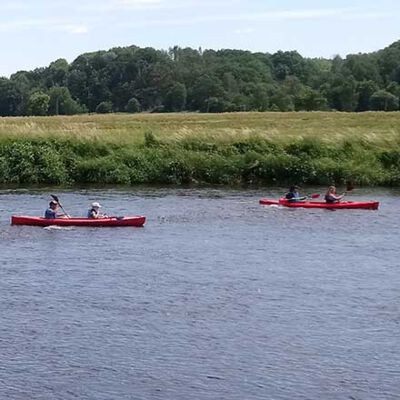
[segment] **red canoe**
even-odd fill
[[[24,225],[39,226],[43,227],[52,225],[63,226],[77,226],[100,227],[120,227],[124,226],[141,227],[144,225],[146,218],[143,216],[112,217],[95,219],[83,218],[65,218],[47,219],[42,217],[22,216],[11,216],[11,225]]]
[[[342,201],[338,203],[331,203],[311,201],[307,201],[291,202],[284,198],[278,200],[266,199],[262,199],[258,202],[263,205],[279,205],[291,208],[309,208],[332,209],[365,209],[376,210],[379,206],[379,202],[375,201]]]

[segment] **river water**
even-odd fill
[[[100,201],[107,213],[117,215],[142,214],[148,217],[145,228],[46,228],[9,226],[9,216],[15,213],[41,216],[50,198],[49,191],[0,190],[0,399],[88,399],[92,400],[129,399],[263,399],[400,399],[400,264],[399,260],[400,192],[385,190],[356,190],[351,200],[372,199],[382,201],[379,211],[347,210],[294,210],[257,205],[260,197],[279,197],[278,191],[256,190],[139,188],[135,189],[80,190],[57,192],[69,214],[84,215],[89,202]]]

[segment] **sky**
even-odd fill
[[[66,1],[48,0],[0,0],[0,27],[2,58],[0,65],[0,76],[9,76],[14,72],[47,66],[58,58],[64,58],[71,62],[82,53],[122,46],[134,45],[166,50],[174,46],[208,49],[231,48],[270,53],[278,51],[296,50],[305,57],[322,57],[331,58],[335,56],[376,51],[400,39],[400,1],[396,0],[279,0],[70,0]]]

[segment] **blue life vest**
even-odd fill
[[[48,208],[47,210],[46,208],[45,214],[45,218],[48,219],[53,219],[57,218],[57,216],[56,211],[55,211],[50,208]]]
[[[299,192],[288,192],[285,196],[286,199],[293,202],[300,201],[303,199],[300,196]]]

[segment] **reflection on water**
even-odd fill
[[[0,348],[2,363],[0,370],[0,398],[22,399],[310,399],[397,399],[400,391],[398,342],[400,338],[398,237],[400,197],[397,192],[356,190],[352,199],[375,199],[382,202],[379,211],[343,210],[335,212],[258,206],[259,197],[278,197],[278,193],[259,190],[191,189],[141,189],[130,190],[83,190],[58,193],[65,209],[72,215],[85,215],[89,203],[99,200],[105,212],[117,215],[143,214],[148,217],[145,228],[42,228],[9,226],[9,216],[14,213],[42,215],[50,198],[44,191],[0,191]]]

